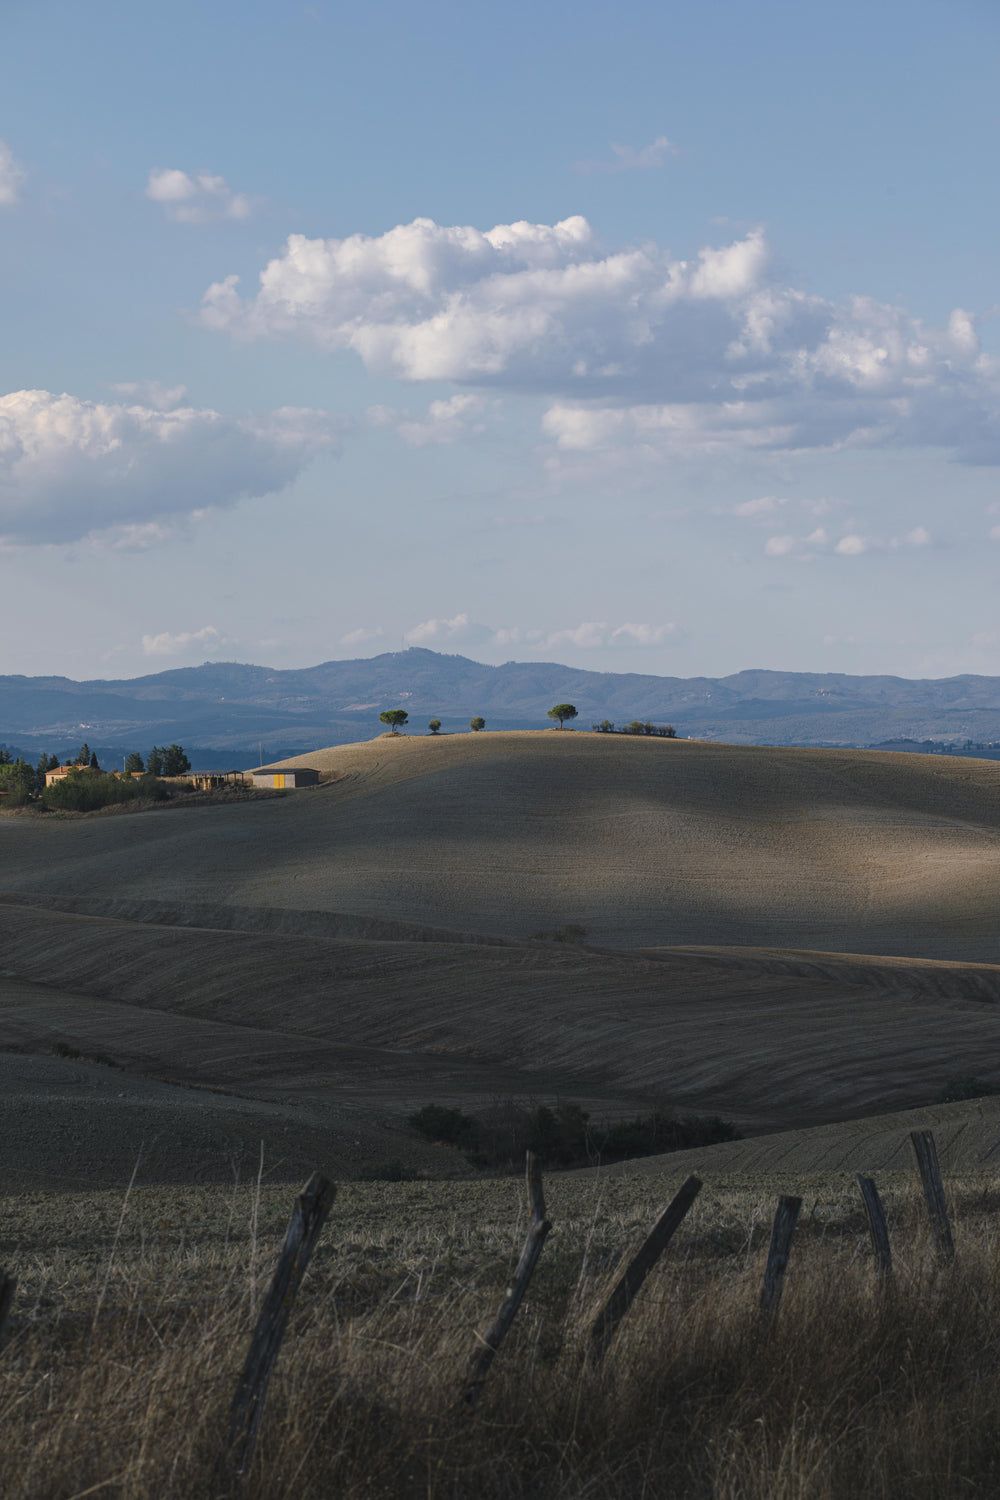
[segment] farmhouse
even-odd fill
[[[318,785],[320,771],[306,767],[287,767],[281,770],[260,769],[252,772],[253,783],[255,787],[294,788]]]
[[[86,765],[65,764],[45,773],[46,788],[61,780],[72,772],[90,771],[91,767]]]

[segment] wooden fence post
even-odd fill
[[[4,1343],[10,1313],[17,1284],[16,1279],[0,1271],[0,1348]]]
[[[594,1364],[599,1362],[612,1342],[615,1332],[645,1280],[689,1210],[702,1186],[697,1176],[692,1175],[687,1179],[666,1209],[659,1216],[644,1242],[628,1264],[594,1323],[589,1340],[589,1358]]]
[[[920,1175],[938,1257],[944,1264],[954,1260],[955,1251],[933,1133],[929,1131],[912,1131],[910,1137]]]
[[[545,1238],[552,1227],[547,1218],[540,1167],[534,1154],[529,1151],[526,1155],[526,1175],[531,1217],[527,1238],[511,1285],[493,1324],[481,1342],[481,1347],[470,1357],[469,1368],[463,1388],[462,1398],[472,1411],[477,1407],[486,1376],[494,1358],[515,1317],[535,1267]]]
[[[336,1194],[336,1186],[317,1173],[313,1175],[297,1198],[269,1291],[264,1299],[231,1407],[229,1437],[224,1459],[226,1466],[238,1477],[245,1475],[251,1464],[270,1379],[294,1300],[315,1244]]]
[[[793,1196],[780,1196],[773,1223],[760,1306],[759,1325],[761,1332],[766,1334],[770,1330],[778,1311],[782,1293],[784,1276],[798,1217],[802,1203],[801,1198]]]
[[[882,1280],[889,1277],[892,1271],[892,1255],[884,1209],[874,1180],[859,1173],[856,1179],[861,1194],[866,1215],[875,1259],[877,1276]]]

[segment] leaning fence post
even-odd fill
[[[294,1300],[315,1244],[336,1194],[336,1186],[317,1173],[313,1175],[297,1198],[272,1281],[262,1306],[231,1407],[229,1437],[224,1459],[236,1477],[244,1475],[250,1466],[270,1379]]]
[[[534,1154],[529,1151],[526,1155],[526,1175],[531,1217],[527,1238],[511,1285],[493,1324],[481,1341],[481,1347],[470,1358],[468,1371],[462,1393],[462,1399],[473,1411],[478,1404],[483,1384],[494,1357],[513,1322],[535,1267],[545,1238],[552,1227],[547,1218],[540,1167]]]
[[[16,1278],[0,1271],[0,1347],[2,1347],[5,1339],[9,1317],[17,1284]]]
[[[937,1253],[940,1260],[946,1263],[954,1259],[955,1251],[948,1215],[944,1191],[933,1133],[929,1131],[912,1131],[910,1137],[922,1183],[925,1200],[932,1227]]]
[[[686,1215],[702,1186],[701,1180],[693,1175],[687,1179],[666,1209],[661,1213],[647,1237],[614,1287],[592,1328],[589,1343],[589,1358],[594,1363],[599,1362],[609,1346],[619,1325],[646,1278]]]
[[[762,1333],[768,1332],[777,1314],[783,1289],[783,1281],[802,1200],[794,1196],[780,1196],[773,1223],[760,1306],[759,1326]]]
[[[892,1274],[892,1255],[884,1209],[874,1180],[859,1173],[856,1179],[862,1198],[867,1219],[876,1265],[877,1276],[883,1280]]]

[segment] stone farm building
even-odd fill
[[[287,767],[280,770],[262,769],[252,771],[253,784],[257,787],[294,788],[318,785],[320,772],[315,769],[307,767]]]

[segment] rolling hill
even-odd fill
[[[332,780],[273,800],[94,817],[0,818],[0,1046],[43,1059],[51,1085],[24,1093],[0,1155],[0,1178],[33,1155],[54,1181],[117,1180],[139,1133],[153,1180],[225,1174],[255,1158],[260,1140],[295,1173],[306,1155],[342,1173],[381,1156],[405,1156],[438,1173],[461,1167],[445,1149],[418,1146],[404,1117],[432,1099],[482,1109],[501,1098],[573,1098],[601,1117],[647,1109],[650,1100],[735,1119],[746,1132],[797,1129],[929,1104],[949,1076],[973,1071],[1000,1083],[1000,940],[995,921],[1000,885],[1000,768],[993,762],[835,750],[775,750],[553,731],[418,738],[384,737],[310,757]],[[587,929],[583,946],[550,939],[570,922]],[[52,1096],[74,1099],[70,1111],[53,1112]],[[50,1080],[65,1065],[68,1095]]]
[[[266,803],[67,822],[26,818],[5,822],[0,889],[132,898],[303,912],[334,912],[521,939],[571,922],[586,928],[589,942],[618,947],[701,944],[798,948],[1000,963],[1000,766],[992,762],[871,752],[741,747],[551,730],[438,737],[386,737],[309,756],[334,783]]]

